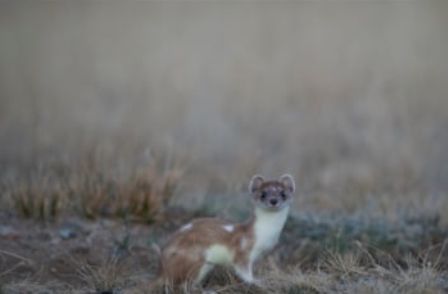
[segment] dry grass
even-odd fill
[[[78,264],[78,274],[82,281],[87,285],[88,289],[98,292],[113,292],[119,290],[123,285],[126,279],[126,272],[120,267],[122,267],[119,262],[116,258],[112,258],[112,259],[105,262],[105,263],[98,266],[94,266],[84,263]]]
[[[16,229],[19,234],[12,239],[0,238],[0,245],[8,250],[1,250],[0,282],[5,293],[20,293],[24,290],[57,293],[140,293],[176,293],[201,293],[205,290],[220,293],[367,293],[443,293],[448,290],[447,261],[448,229],[433,222],[429,225],[425,219],[415,220],[412,225],[386,223],[371,218],[365,225],[365,220],[341,219],[337,221],[325,218],[308,220],[291,216],[278,247],[271,256],[256,266],[256,275],[260,281],[260,285],[249,286],[242,283],[230,272],[223,268],[215,270],[200,288],[190,285],[173,290],[153,283],[157,270],[158,256],[150,247],[153,242],[162,243],[169,233],[176,229],[183,218],[188,219],[193,215],[187,212],[186,216],[179,214],[179,219],[174,218],[150,225],[131,224],[122,221],[104,220],[87,221],[80,218],[72,219],[72,227],[76,234],[68,238],[60,234],[67,224],[57,222],[39,229],[40,224],[33,222],[24,224],[22,219],[11,219],[3,222]],[[334,239],[334,228],[342,232],[349,223],[357,233],[340,233],[339,239]],[[377,240],[393,238],[407,234],[406,238],[399,237],[396,243],[382,242]],[[382,222],[384,230],[372,231],[377,222]],[[422,228],[429,232],[421,235]],[[323,227],[331,228],[322,232]],[[347,245],[341,247],[341,241]]]
[[[14,207],[19,214],[27,218],[34,218],[42,220],[54,220],[59,214],[63,206],[63,202],[67,202],[67,192],[62,188],[60,183],[50,183],[51,179],[44,176],[32,177],[28,180],[23,179],[10,184],[5,184],[9,189],[5,187],[2,191],[5,194],[9,195],[10,199],[13,203]]]
[[[28,178],[23,178],[4,183],[2,191],[3,201],[6,205],[11,204],[20,215],[26,218],[32,218],[43,221],[53,221],[60,215],[76,213],[86,218],[113,217],[129,218],[141,221],[151,222],[163,217],[163,212],[173,195],[182,172],[179,168],[173,167],[160,172],[155,166],[148,166],[137,170],[125,178],[114,177],[107,173],[93,168],[89,169],[75,170],[67,169],[63,175],[56,175],[51,169],[33,174]]]
[[[76,205],[82,214],[89,218],[94,218],[99,216],[124,217],[128,217],[142,221],[151,222],[161,218],[164,209],[172,197],[181,173],[176,169],[165,171],[161,174],[153,166],[131,175],[129,179],[120,181],[109,178],[100,173],[78,173],[71,177],[67,186],[68,193],[73,202],[80,202]]]
[[[0,293],[151,293],[149,282],[157,272],[157,256],[150,249],[153,242],[161,243],[171,231],[192,217],[218,215],[238,219],[246,217],[250,206],[246,193],[247,180],[256,172],[272,178],[288,171],[297,178],[298,194],[278,249],[256,269],[264,287],[242,285],[230,272],[217,271],[203,286],[208,290],[225,293],[447,293],[448,183],[448,121],[446,1],[282,1],[275,3],[176,1],[99,2],[19,1],[1,1],[0,7]],[[186,292],[203,292],[190,286]]]

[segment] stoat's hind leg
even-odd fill
[[[209,262],[204,262],[204,264],[202,265],[196,278],[194,281],[195,284],[199,285],[204,279],[210,271],[214,268],[214,264],[208,263]]]

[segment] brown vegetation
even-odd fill
[[[216,215],[242,220],[249,210],[245,183],[252,174],[261,173],[269,177],[288,172],[297,179],[297,197],[278,249],[257,268],[265,288],[244,286],[231,273],[216,271],[203,287],[221,293],[447,293],[448,151],[448,66],[447,1],[283,1],[276,3],[185,1],[116,1],[8,1],[0,2],[0,293],[151,293],[149,282],[156,272],[158,260],[150,245],[154,242],[163,243],[165,236],[193,217]]]

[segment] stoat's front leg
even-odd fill
[[[235,273],[236,273],[238,277],[246,283],[251,284],[256,284],[260,283],[254,278],[252,268],[252,264],[253,263],[249,262],[246,264],[242,265],[238,264],[234,266]]]

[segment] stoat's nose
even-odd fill
[[[277,205],[278,202],[277,199],[271,199],[270,202],[271,205],[273,206]]]

